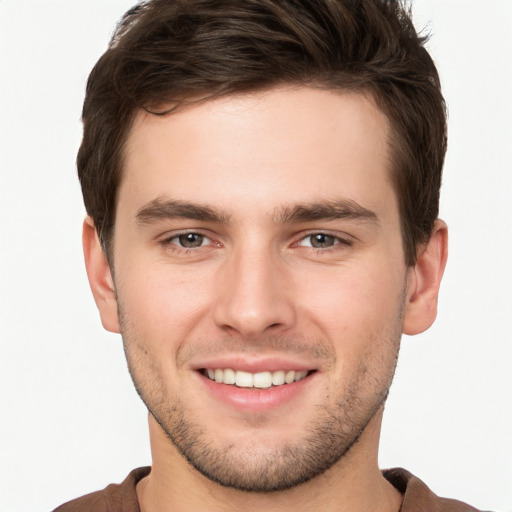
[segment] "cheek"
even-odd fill
[[[181,340],[186,334],[190,336],[191,332],[198,326],[200,318],[207,315],[206,298],[211,294],[208,273],[199,269],[192,272],[187,269],[176,269],[164,264],[128,265],[120,271],[118,275],[129,276],[125,279],[120,279],[116,284],[119,301],[122,306],[125,318],[129,318],[131,330],[148,343],[155,345],[173,345]]]
[[[323,293],[315,295],[308,311],[311,325],[319,326],[321,330],[320,336],[330,344],[333,352],[336,356],[333,378],[330,385],[330,395],[339,398],[339,390],[360,390],[362,402],[370,401],[378,389],[384,393],[389,388],[394,372],[401,338],[404,284],[385,273],[372,274],[368,272],[351,273],[325,284]]]
[[[201,300],[206,294],[207,281],[199,274],[190,275],[185,272],[171,272],[168,266],[131,265],[126,267],[118,274],[127,277],[116,282],[121,319],[121,330],[131,375],[139,392],[146,402],[156,407],[160,404],[171,403],[184,393],[178,377],[179,370],[176,366],[176,359],[180,350],[190,338],[197,336],[197,331],[207,312]]]
[[[311,272],[300,286],[301,290],[297,295],[301,297],[304,308],[319,319],[323,318],[326,323],[334,324],[339,328],[345,329],[351,326],[359,326],[363,329],[375,323],[384,322],[396,318],[399,307],[403,300],[405,283],[404,275],[398,273],[389,268],[373,268],[369,265],[356,268],[339,268],[329,273]]]
[[[396,337],[396,330],[401,331],[401,314],[403,307],[405,279],[403,274],[390,267],[365,265],[356,268],[339,268],[327,275],[310,273],[306,282],[297,296],[301,297],[302,313],[309,323],[321,329],[320,335],[331,341],[335,346],[337,352],[343,351],[346,357],[358,355],[381,338]]]

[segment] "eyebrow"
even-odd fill
[[[136,219],[139,224],[143,225],[165,220],[180,219],[188,219],[216,223],[225,224],[229,223],[230,216],[221,210],[216,209],[208,206],[195,204],[184,201],[160,198],[158,198],[139,208],[137,212]]]
[[[344,198],[333,200],[309,203],[301,203],[277,208],[272,218],[273,222],[277,224],[289,224],[322,220],[330,220],[343,219],[378,223],[378,217],[376,213],[362,206],[353,200]],[[139,224],[144,225],[166,220],[181,219],[188,219],[220,224],[229,224],[231,216],[221,209],[180,200],[157,198],[143,206],[136,212],[136,219]]]
[[[355,201],[350,199],[342,198],[340,199],[310,203],[302,203],[292,206],[285,207],[276,213],[273,220],[277,223],[295,223],[322,220],[330,220],[343,219],[361,221],[367,221],[378,224],[379,220],[376,213],[362,206]]]

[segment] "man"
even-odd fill
[[[127,12],[110,46],[90,75],[83,112],[84,136],[77,160],[87,214],[82,237],[89,280],[105,329],[122,334],[129,369],[139,394],[148,408],[153,466],[132,471],[124,483],[70,502],[56,510],[114,511],[227,510],[298,510],[460,511],[476,509],[455,501],[438,498],[418,479],[403,470],[379,471],[376,461],[383,408],[394,373],[402,333],[418,334],[435,320],[438,289],[447,257],[447,227],[437,216],[441,173],[446,145],[445,111],[437,73],[403,6],[393,1],[153,0]]]

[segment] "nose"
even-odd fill
[[[296,314],[292,298],[293,291],[290,285],[290,277],[284,261],[269,249],[253,248],[241,248],[232,253],[224,262],[222,270],[218,274],[218,290],[214,313],[214,320],[217,326],[226,332],[239,335],[245,338],[256,338],[263,335],[282,333],[292,327],[296,320]]]

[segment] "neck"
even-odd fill
[[[185,512],[201,509],[216,512],[250,512],[264,510],[268,512],[296,512],[317,511],[356,512],[361,511],[398,512],[403,496],[382,476],[377,463],[377,457],[382,411],[379,411],[369,423],[357,442],[342,459],[327,471],[307,482],[288,490],[269,493],[254,493],[239,491],[219,485],[205,477],[192,467],[179,453],[153,418],[149,417],[151,446],[153,461],[151,473],[137,484],[137,492],[142,512],[168,512],[178,510]]]

